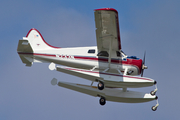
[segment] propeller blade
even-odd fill
[[[147,66],[145,66],[145,62],[146,50],[144,53],[144,57],[142,63],[142,68],[141,77],[143,77],[144,69],[147,69]]]
[[[142,68],[141,77],[143,77],[144,68],[143,70]]]
[[[143,64],[144,65],[145,65],[145,61],[146,51],[144,53]]]

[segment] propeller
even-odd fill
[[[141,77],[143,77],[144,69],[149,69],[147,68],[149,67],[145,66],[145,62],[146,50],[144,53],[144,56],[142,64],[142,68]]]

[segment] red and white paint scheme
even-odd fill
[[[157,83],[152,79],[143,77],[143,70],[148,68],[145,65],[145,61],[136,57],[137,56],[128,56],[122,51],[121,47],[121,43],[119,26],[118,13],[116,9],[110,8],[103,8],[101,9],[96,9],[94,13],[95,15],[96,30],[96,34],[97,46],[87,47],[81,47],[61,48],[52,46],[47,43],[44,39],[40,32],[36,29],[31,29],[26,36],[21,40],[19,40],[17,51],[22,61],[27,66],[31,66],[34,62],[45,63],[50,63],[49,68],[51,70],[55,70],[87,79],[93,82],[98,82],[98,87],[93,87],[93,89],[97,89],[102,92],[106,89],[110,90],[114,88],[122,88],[123,94],[128,94],[128,100],[130,103],[131,99],[130,94],[128,93],[126,88],[134,88],[151,86]],[[148,95],[143,93],[146,97],[138,94],[132,97],[132,102],[135,98],[142,99],[138,101],[150,101],[158,98],[155,95],[157,88]],[[106,97],[110,98],[105,95],[101,95],[98,93],[97,95],[104,99],[99,103],[103,106]],[[73,87],[82,87],[82,85],[76,85],[69,83],[63,83],[65,88],[66,85]],[[116,100],[113,101],[121,101],[122,96]],[[62,65],[68,67],[60,67],[56,65]],[[93,86],[84,86],[85,89]],[[157,105],[153,107],[154,111],[158,105]],[[141,77],[135,76],[133,75],[140,75],[141,73]],[[110,102],[114,100],[109,99]],[[77,89],[72,89],[77,91]],[[57,84],[61,86],[59,83]],[[70,89],[72,88],[66,87]]]

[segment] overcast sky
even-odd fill
[[[91,0],[87,1],[73,0],[1,0],[0,5],[0,68],[0,120],[73,120],[71,119],[84,120],[101,119],[105,120],[114,119],[144,119],[148,120],[159,119],[176,119],[180,118],[180,104],[179,100],[180,84],[179,72],[180,62],[180,46],[180,0],[138,0],[138,2],[134,0]],[[119,19],[122,49],[127,54],[143,58],[144,51],[146,51],[146,64],[148,68],[143,75],[156,80],[158,84],[158,90],[157,94],[159,98],[159,106],[156,112],[151,111],[151,107],[156,104],[156,101],[145,103],[132,104],[111,102],[107,102],[105,106],[99,106],[99,97],[94,97],[56,86],[51,86],[50,81],[54,77],[61,81],[66,81],[76,83],[90,84],[92,82],[55,71],[50,71],[47,64],[40,64],[36,63],[31,67],[26,67],[21,61],[17,53],[18,40],[26,36],[27,32],[32,28],[38,29],[41,33],[46,41],[53,46],[61,47],[96,46],[94,14],[94,9],[100,8],[109,7],[117,9],[119,13]],[[155,87],[147,87],[149,88],[132,89],[136,91],[149,92]]]

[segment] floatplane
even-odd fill
[[[87,47],[77,47],[65,48],[55,47],[51,45],[46,42],[41,34],[38,30],[34,28],[29,31],[27,35],[23,39],[19,40],[17,51],[22,61],[26,66],[30,66],[34,63],[50,63],[49,68],[50,70],[54,70],[86,79],[92,81],[91,85],[85,85],[65,82],[59,81],[55,78],[52,79],[51,84],[56,85],[96,97],[100,97],[99,101],[100,105],[105,105],[107,101],[121,102],[128,103],[139,103],[157,100],[156,105],[152,107],[152,110],[155,111],[159,105],[156,94],[157,90],[156,81],[150,78],[143,77],[143,70],[148,68],[145,65],[145,54],[143,60],[135,56],[129,56],[122,52],[119,26],[118,11],[112,8],[103,8],[99,9],[95,9],[94,16],[95,14],[96,34],[97,46]],[[132,91],[127,90],[127,88],[136,88],[153,86],[154,84],[155,89],[149,93],[145,93]],[[96,82],[98,86],[93,86],[94,82]]]

